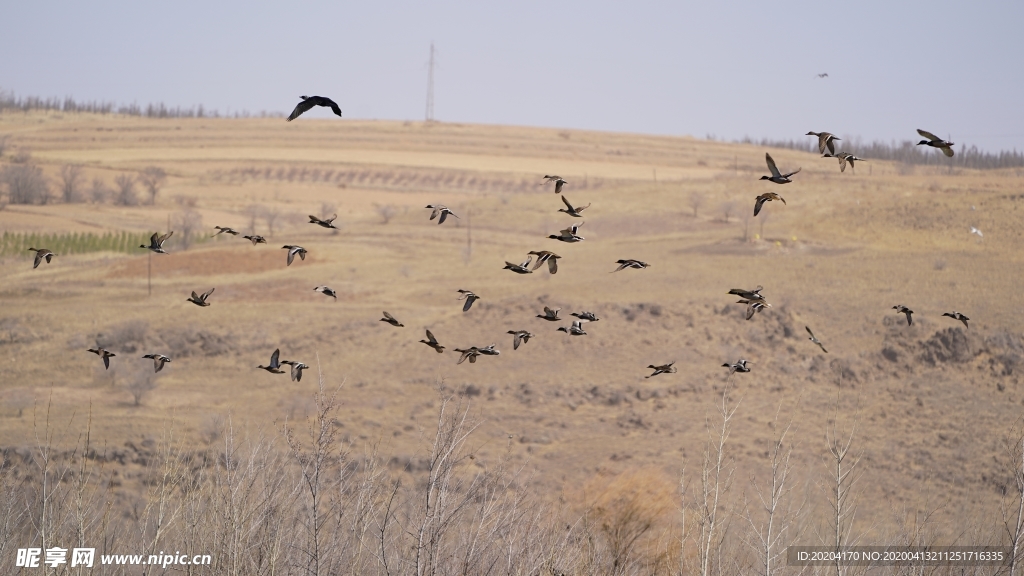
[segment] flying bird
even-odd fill
[[[650,266],[648,263],[637,260],[631,259],[620,259],[615,262],[620,265],[616,270],[612,271],[614,273],[622,270],[626,268],[644,269]]]
[[[506,333],[513,335],[514,350],[517,350],[521,343],[526,343],[530,338],[535,335],[525,330],[510,330]]]
[[[532,256],[528,256],[528,259],[519,265],[506,261],[503,269],[507,269],[512,271],[518,274],[527,274],[532,273],[532,270],[528,268],[532,260]]]
[[[912,324],[912,317],[913,311],[905,306],[903,305],[896,305],[891,308],[896,309],[897,313],[905,314],[907,318],[908,322],[908,326]]]
[[[445,205],[435,204],[437,205],[427,205],[425,208],[433,210],[429,219],[431,220],[438,219],[438,225],[442,224],[446,219],[448,215],[458,218],[460,218]]]
[[[101,347],[96,347],[98,348],[88,349],[88,353],[89,352],[96,354],[102,358],[105,368],[105,369],[109,369],[109,358],[116,356],[117,355],[106,350]]]
[[[235,236],[239,235],[239,232],[238,232],[232,228],[228,227],[215,226],[214,228],[218,230],[213,236],[216,236],[220,234],[225,233]]]
[[[575,243],[584,240],[585,238],[578,235],[578,229],[586,222],[582,222],[579,224],[575,224],[565,229],[561,230],[558,235],[549,235],[548,238],[570,243]]]
[[[157,253],[167,254],[167,252],[163,249],[162,244],[174,233],[171,231],[166,234],[161,236],[159,233],[154,233],[151,237],[149,246],[144,244],[139,246],[141,248],[146,248]]]
[[[970,228],[970,233],[978,235],[979,237],[983,237],[983,236],[982,232],[978,229],[972,226]]]
[[[809,335],[809,340],[821,348],[824,353],[828,353],[824,346],[815,336],[809,327],[805,326],[805,328]]]
[[[476,294],[468,290],[459,289],[458,291],[461,295],[457,300],[461,300],[465,299],[465,303],[463,308],[463,312],[467,312],[471,308],[473,304],[476,300],[481,299]]]
[[[288,250],[287,257],[287,265],[290,266],[294,259],[295,255],[299,255],[300,259],[304,260],[307,250],[301,246],[293,245],[286,245],[281,247]]]
[[[731,375],[736,372],[741,372],[745,373],[750,371],[750,369],[747,365],[747,361],[744,359],[740,359],[734,364],[725,363],[721,366],[730,368],[729,373]]]
[[[265,244],[266,240],[263,236],[257,235],[244,235],[243,238],[251,241],[254,246],[261,243]]]
[[[386,311],[384,311],[383,314],[384,317],[379,320],[390,324],[396,327],[404,327],[404,324],[401,323],[389,313]]]
[[[211,288],[210,290],[200,295],[193,291],[192,290],[191,297],[186,300],[200,306],[205,307],[210,305],[210,303],[206,302],[207,298],[214,292],[215,288]]]
[[[578,320],[575,320],[570,327],[559,327],[557,331],[563,331],[570,335],[577,336],[582,335],[586,335],[587,333],[582,327],[582,322]]]
[[[563,202],[566,206],[566,208],[557,210],[560,212],[563,212],[571,216],[576,217],[582,217],[581,212],[591,206],[590,202],[586,206],[574,207],[562,194],[561,198]]]
[[[544,306],[544,315],[536,315],[536,317],[541,318],[545,320],[552,321],[557,321],[561,320],[558,315],[560,308],[556,309],[552,309],[547,306]]]
[[[334,214],[331,218],[327,219],[321,219],[313,215],[308,215],[310,220],[309,223],[315,224],[325,228],[333,229],[337,229],[337,227],[333,225],[333,221],[337,218],[337,214]]]
[[[571,313],[571,316],[578,318],[582,322],[595,322],[600,320],[591,312],[584,311],[577,313]]]
[[[339,107],[334,101],[329,98],[320,96],[300,96],[301,100],[294,109],[287,119],[287,121],[292,121],[307,111],[315,106],[319,106],[330,107],[334,114],[341,117],[342,113]]]
[[[532,270],[536,270],[543,264],[546,262],[548,266],[549,273],[553,274],[557,273],[558,268],[557,265],[557,260],[562,257],[550,251],[543,250],[541,251],[530,251],[528,254],[537,256],[537,260],[534,264]]]
[[[854,170],[856,161],[864,161],[864,160],[851,154],[845,152],[841,152],[834,155],[826,153],[822,157],[834,157],[838,159],[841,171],[841,172],[845,172],[845,168],[848,162],[852,171]]]
[[[768,167],[772,174],[771,176],[762,176],[760,180],[767,180],[779,184],[783,184],[791,182],[789,177],[801,171],[801,168],[786,174],[781,174],[770,154],[766,153],[766,162]]]
[[[819,78],[825,78],[829,77],[828,73],[819,73],[814,77]]]
[[[337,301],[337,294],[334,290],[327,286],[319,286],[315,288],[314,287],[314,291],[320,292],[326,296],[332,297]]]
[[[284,370],[281,370],[281,363],[279,362],[280,350],[276,348],[272,355],[268,366],[259,365],[257,368],[266,370],[271,373],[278,374],[284,373]]]
[[[289,360],[283,360],[280,364],[287,364],[291,366],[290,374],[291,376],[291,380],[297,382],[301,381],[302,375],[302,371],[310,367],[301,362]]]
[[[468,357],[469,363],[475,363],[478,356],[483,355],[494,355],[498,354],[498,351],[494,350],[492,345],[486,349],[482,349],[475,347],[471,347],[467,349],[454,349],[461,354],[459,360],[457,361],[457,365],[463,363]]]
[[[755,289],[751,290],[741,289],[732,289],[728,291],[728,294],[733,295],[737,295],[745,299],[763,299],[765,298],[759,294],[763,288],[760,284]]]
[[[948,312],[943,314],[943,316],[952,318],[960,321],[964,324],[965,328],[969,328],[968,324],[969,318],[958,312],[954,311],[952,312]]]
[[[757,299],[741,299],[736,303],[745,304],[747,307],[745,317],[746,320],[750,320],[755,314],[760,312],[764,309],[773,307],[762,298]]]
[[[475,348],[479,353],[485,355],[500,355],[500,351],[495,349],[495,344],[491,344],[482,348]]]
[[[944,140],[929,132],[917,128],[917,132],[923,137],[927,139],[921,141],[916,145],[925,145],[939,149],[948,157],[952,157],[955,153],[951,148],[955,143]]]
[[[167,356],[162,354],[148,354],[141,357],[147,359],[152,359],[154,362],[154,373],[161,371],[163,368],[165,363],[171,362],[171,358]]]
[[[819,140],[819,153],[823,154],[826,148],[826,146],[831,154],[835,154],[834,141],[842,140],[827,132],[809,132],[805,135],[817,136]]]
[[[47,263],[51,262],[52,257],[56,255],[51,251],[47,249],[40,249],[30,248],[27,250],[35,252],[33,269],[37,268],[44,259]]]
[[[445,346],[439,344],[439,343],[430,330],[426,330],[426,334],[427,340],[420,340],[419,342],[423,343],[434,349],[437,353],[443,353]]]
[[[555,175],[545,175],[544,178],[547,182],[555,182],[555,188],[554,192],[560,194],[563,186],[567,182],[559,176]]]
[[[754,208],[754,216],[756,217],[759,213],[764,203],[768,201],[778,200],[783,202],[784,205],[787,202],[779,195],[775,193],[771,192],[767,192],[756,197],[755,207]]]
[[[647,367],[655,372],[648,376],[645,376],[645,378],[650,378],[654,376],[665,373],[677,373],[677,368],[673,366],[674,362],[672,362],[667,364],[658,366],[650,365]]]

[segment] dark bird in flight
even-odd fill
[[[240,233],[229,227],[214,226],[216,227],[213,227],[219,231],[212,236],[216,236],[222,233],[226,233],[230,235],[236,236]]]
[[[116,354],[110,352],[100,347],[96,347],[98,348],[88,349],[88,353],[89,352],[96,354],[102,358],[105,368],[105,369],[109,369],[109,358],[116,356]]]
[[[276,348],[272,355],[268,366],[259,365],[257,368],[266,370],[271,373],[278,374],[284,373],[284,370],[281,370],[281,363],[279,362],[280,350]]]
[[[819,346],[824,353],[828,353],[824,346],[815,336],[809,327],[805,326],[805,328],[809,335],[809,340],[815,344]]]
[[[562,194],[561,198],[566,207],[565,209],[560,209],[557,211],[563,212],[571,216],[576,217],[583,217],[580,213],[591,206],[590,202],[586,206],[574,207]]]
[[[310,367],[301,362],[297,361],[287,360],[283,360],[280,364],[286,364],[291,365],[291,380],[297,382],[301,381],[302,375],[302,371]]]
[[[772,307],[772,305],[766,302],[763,297],[758,299],[742,299],[737,302],[738,303],[747,305],[745,319],[749,320],[753,317],[755,313],[761,312],[763,309]]]
[[[286,121],[291,121],[310,109],[315,106],[320,106],[329,107],[337,116],[341,117],[342,113],[339,107],[334,101],[327,97],[315,96],[310,97],[306,96],[301,96],[301,102],[295,108]]]
[[[174,233],[171,231],[166,234],[161,236],[159,233],[154,233],[151,237],[149,246],[145,245],[140,245],[140,248],[146,248],[157,253],[167,254],[167,252],[163,249],[162,244]]]
[[[750,369],[747,365],[747,361],[744,359],[740,359],[734,364],[725,363],[721,366],[728,367],[731,376],[734,372],[743,372],[745,373],[750,371]]]
[[[476,347],[471,347],[467,349],[454,349],[461,354],[459,360],[457,361],[457,365],[463,363],[468,358],[470,363],[475,363],[478,356],[485,353],[480,349]],[[492,353],[497,352],[492,349],[490,355],[495,355]]]
[[[527,274],[532,273],[532,270],[528,268],[532,260],[532,256],[528,256],[528,259],[519,265],[506,261],[503,269],[507,269],[512,271],[518,274]]]
[[[767,192],[756,197],[754,212],[755,218],[759,213],[764,203],[768,201],[778,200],[783,202],[784,205],[787,202],[779,195],[775,193],[771,192]]]
[[[513,335],[514,350],[517,350],[521,343],[525,343],[528,342],[529,338],[534,337],[534,335],[525,330],[511,330],[506,333]]]
[[[647,367],[655,372],[648,376],[645,376],[645,378],[650,378],[657,375],[665,373],[677,373],[677,368],[673,366],[674,362],[659,366],[651,365]]]
[[[834,145],[834,141],[842,140],[827,132],[816,133],[818,132],[808,132],[806,135],[818,136],[819,140],[819,153],[823,154],[826,148],[826,146],[831,154],[835,154]]]
[[[389,313],[386,311],[384,311],[383,314],[384,317],[379,320],[390,324],[396,327],[404,327],[404,324],[401,323]]]
[[[424,208],[432,209],[433,211],[429,219],[433,220],[438,217],[438,225],[442,224],[446,219],[448,215],[459,218],[455,213],[450,210],[447,206],[438,204],[436,205],[428,205]]]
[[[426,334],[427,340],[420,340],[419,342],[423,343],[434,349],[437,353],[443,353],[445,346],[439,344],[439,343],[430,330],[426,330]]]
[[[829,77],[828,73],[818,73],[817,75],[816,73],[816,78],[825,78]]]
[[[902,313],[906,315],[908,322],[908,326],[912,324],[912,317],[913,311],[905,306],[903,305],[896,305],[892,307],[899,313]]]
[[[528,254],[537,256],[537,260],[534,264],[532,270],[536,270],[537,269],[546,262],[548,265],[549,273],[553,274],[557,273],[557,259],[562,257],[550,251],[542,250],[544,251],[530,251]]]
[[[544,315],[536,315],[536,317],[541,318],[545,320],[552,321],[559,321],[560,319],[558,315],[560,308],[556,309],[552,309],[544,305]]]
[[[732,289],[727,293],[733,295],[737,295],[745,299],[763,299],[765,298],[759,294],[763,288],[760,284],[754,290],[736,289]]]
[[[578,320],[575,320],[570,327],[559,327],[557,331],[563,331],[570,335],[576,336],[581,335],[587,335],[587,333],[582,327],[582,322]]]
[[[779,184],[783,184],[791,182],[789,177],[801,171],[801,168],[786,174],[781,174],[770,154],[766,153],[766,162],[768,167],[772,174],[771,176],[762,176],[760,180],[767,180]]]
[[[822,157],[834,157],[838,159],[841,171],[843,173],[848,162],[852,171],[854,170],[856,161],[864,161],[864,160],[851,154],[845,152],[841,152],[834,155],[826,153]]]
[[[167,356],[162,354],[148,354],[141,357],[147,359],[152,359],[154,362],[154,372],[158,372],[162,370],[165,363],[171,362],[171,358]]]
[[[211,288],[210,290],[200,295],[193,291],[192,290],[191,297],[186,300],[200,306],[205,307],[210,305],[210,303],[206,302],[207,298],[214,292],[215,288]]]
[[[567,182],[559,176],[555,175],[545,175],[544,178],[547,182],[555,182],[555,188],[554,192],[560,194],[563,186]]]
[[[582,222],[579,224],[575,224],[563,230],[562,229],[558,235],[549,235],[548,238],[570,243],[580,242],[586,238],[578,235],[578,229],[586,222]]]
[[[337,227],[333,225],[333,221],[337,218],[337,214],[334,214],[331,218],[327,219],[321,219],[313,215],[309,215],[310,223],[316,224],[324,228],[337,229]]]
[[[325,286],[319,286],[315,288],[314,287],[314,291],[320,292],[326,296],[332,297],[337,301],[337,295],[335,291],[329,287]]]
[[[307,250],[301,246],[293,245],[286,245],[281,247],[288,250],[287,257],[287,265],[290,266],[296,254],[300,256],[300,259],[304,260]]]
[[[246,235],[242,237],[251,241],[254,246],[260,243],[266,244],[266,240],[263,236],[257,235]]]
[[[929,139],[920,141],[917,145],[925,145],[939,149],[948,157],[953,157],[954,151],[950,148],[955,144],[952,142],[946,141],[929,132],[917,128],[917,132],[923,137]]]
[[[28,250],[35,252],[33,269],[37,268],[44,258],[48,264],[49,262],[50,264],[52,257],[56,255],[51,251],[47,249],[41,249],[29,248]]]
[[[965,328],[969,328],[968,324],[969,318],[958,312],[954,311],[952,312],[948,312],[943,314],[943,316],[952,318],[960,321],[964,324]]]
[[[648,263],[637,260],[631,259],[620,259],[615,262],[620,265],[616,270],[612,271],[614,273],[622,270],[626,268],[644,269],[650,266]]]
[[[481,299],[476,294],[468,290],[459,289],[458,291],[461,295],[457,300],[461,300],[465,299],[466,301],[463,308],[463,312],[467,312],[471,307],[476,300]]]
[[[584,311],[577,313],[571,313],[571,316],[578,318],[582,322],[595,322],[600,320],[591,312]]]

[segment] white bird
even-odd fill
[[[970,233],[978,235],[979,237],[983,237],[983,236],[982,232],[978,229],[972,226],[971,228],[970,226]]]

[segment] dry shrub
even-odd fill
[[[107,327],[103,332],[96,334],[94,338],[97,345],[105,349],[117,352],[137,353],[144,346],[149,330],[149,323],[144,320],[130,320]]]
[[[676,486],[661,471],[647,468],[625,472],[613,478],[599,477],[588,482],[585,489],[588,494],[594,494],[590,507],[597,528],[608,548],[609,573],[616,574],[631,572],[631,566],[638,564],[645,566],[653,573],[666,569],[670,560],[670,553],[665,536],[672,523],[671,513],[676,509]]]

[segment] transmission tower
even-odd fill
[[[434,78],[435,56],[435,49],[432,41],[430,48],[430,57],[428,67],[428,80],[425,119],[428,123],[434,121]]]

